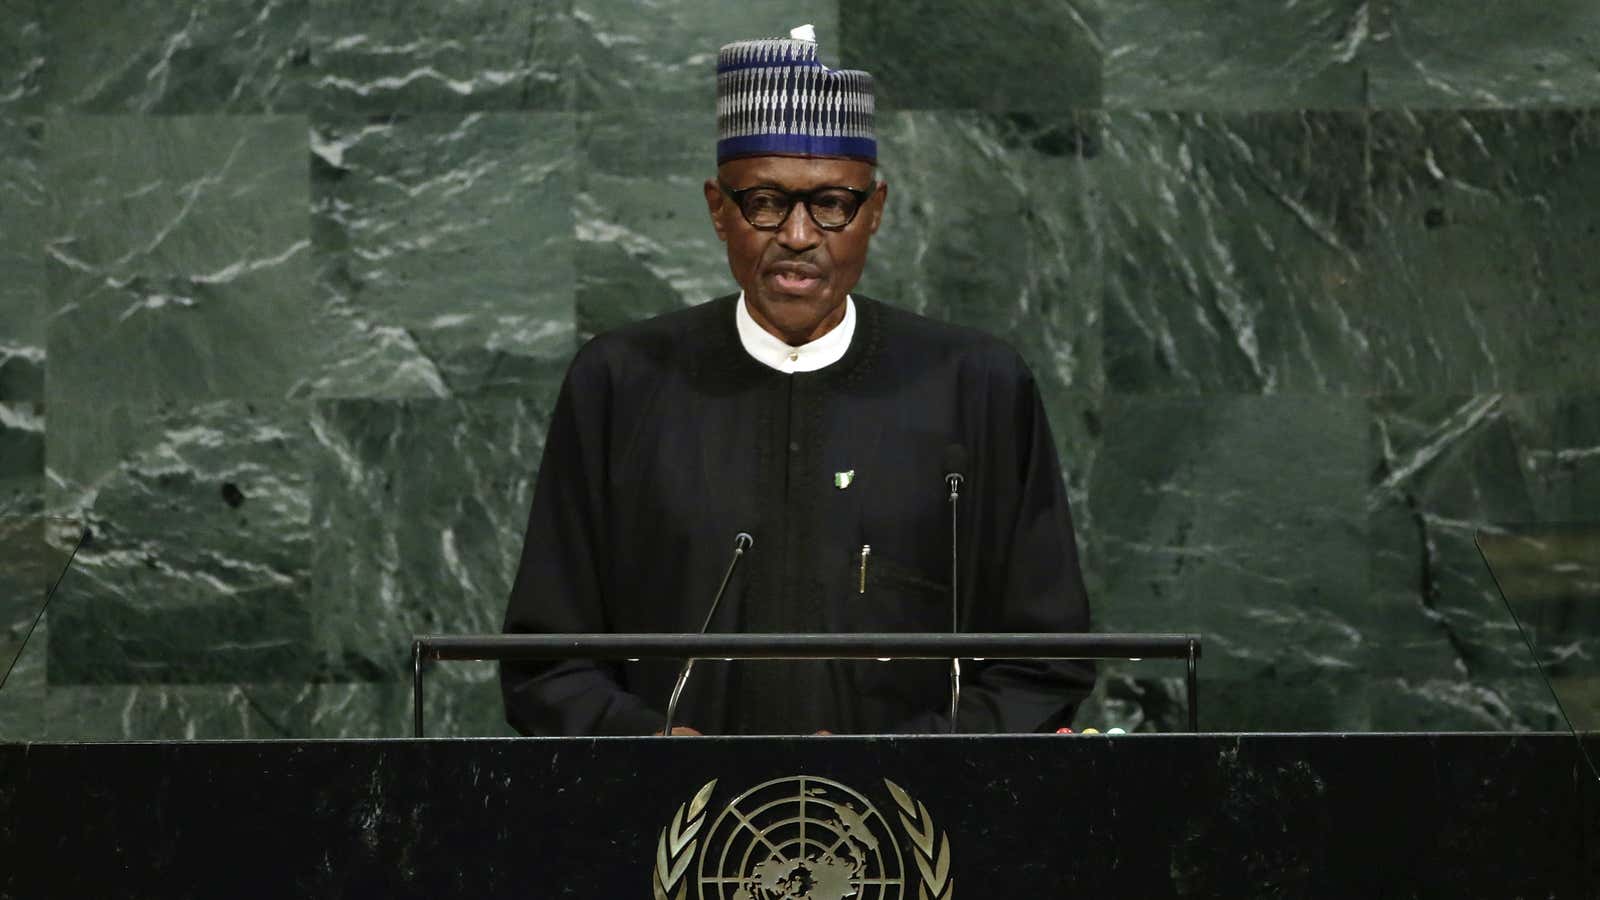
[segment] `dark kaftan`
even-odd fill
[[[754,537],[709,630],[733,632],[948,631],[950,627],[948,494],[943,475],[951,444],[963,446],[968,461],[960,516],[962,631],[1085,631],[1090,623],[1067,499],[1037,386],[1021,358],[1001,341],[857,296],[857,330],[843,359],[814,373],[783,374],[754,361],[739,343],[733,295],[600,335],[579,350],[552,416],[522,556],[504,623],[507,632],[692,632],[700,626],[741,530]],[[676,720],[708,733],[941,732],[947,729],[948,662],[704,662],[697,664]],[[508,721],[524,734],[647,734],[660,728],[678,661],[505,664],[501,671]],[[1064,725],[1093,683],[1093,669],[1084,663],[966,662],[959,722],[962,731],[1030,732]],[[862,546],[871,546],[862,590]]]

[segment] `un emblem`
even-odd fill
[[[812,776],[794,776],[761,783],[734,797],[708,824],[708,806],[717,782],[713,779],[678,809],[669,825],[661,830],[652,875],[654,900],[687,900],[692,884],[697,900],[913,900],[953,900],[948,834],[937,833],[927,809],[890,780],[883,781],[898,810],[897,822],[892,823],[864,795],[839,782]],[[910,844],[903,855],[898,834],[903,833]]]

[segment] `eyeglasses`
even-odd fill
[[[805,192],[789,192],[772,186],[757,186],[740,190],[733,189],[719,180],[718,184],[721,190],[737,204],[745,220],[755,229],[776,231],[785,223],[796,202],[803,202],[814,223],[820,228],[832,231],[843,229],[851,223],[876,186],[875,182],[865,190],[841,186],[828,186]]]

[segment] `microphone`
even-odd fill
[[[733,556],[698,633],[702,634],[706,633],[735,570],[742,556],[753,544],[753,538],[747,532],[740,532],[736,535]],[[667,706],[665,723],[662,732],[662,736],[671,736],[675,713],[682,693],[692,670],[695,658],[686,658],[681,668]]]
[[[33,622],[25,634],[18,649],[6,669],[4,675],[0,675],[0,690],[4,685],[24,651],[28,642],[38,625],[75,559],[76,555],[83,545],[90,540],[91,534],[89,527],[83,527],[65,565],[49,589]]]
[[[944,455],[945,482],[949,490],[951,551],[950,562],[950,587],[952,624],[951,633],[959,633],[958,513],[960,494],[967,462],[967,450],[960,444],[952,443],[945,448]],[[950,732],[954,734],[957,730],[957,719],[961,682],[960,659],[952,657],[951,666]]]

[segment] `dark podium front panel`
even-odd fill
[[[1135,735],[1119,737],[610,739],[0,745],[0,897],[48,897],[695,898],[893,898],[954,897],[1593,898],[1594,786],[1569,735]]]

